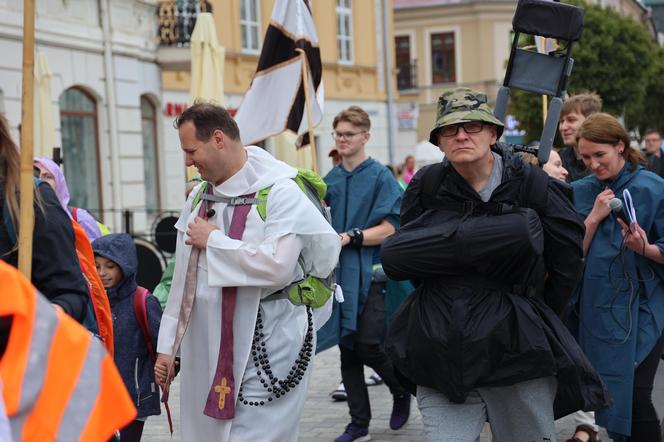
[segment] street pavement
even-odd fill
[[[316,356],[313,374],[305,407],[305,411],[300,423],[299,442],[329,442],[342,433],[349,420],[347,405],[345,402],[333,402],[328,394],[337,388],[340,378],[338,349],[334,348]],[[395,431],[389,430],[389,419],[392,402],[387,386],[381,385],[369,387],[373,417],[370,428],[371,440],[377,442],[413,442],[425,440],[421,419],[414,399],[412,403],[410,420],[401,430]],[[146,442],[168,442],[181,440],[179,420],[179,384],[176,378],[172,388],[170,403],[175,429],[174,438],[170,438],[165,411],[160,416],[148,418],[142,440]],[[660,417],[664,414],[664,364],[660,364],[653,393],[653,397]],[[575,426],[569,417],[556,422],[557,441],[561,442],[570,437]],[[482,434],[481,442],[488,441],[486,431]],[[603,441],[610,441],[604,432],[601,437]],[[368,368],[365,371],[368,376],[371,372]]]

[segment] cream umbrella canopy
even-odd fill
[[[210,12],[198,14],[195,26],[190,39],[191,51],[191,71],[190,104],[199,99],[214,101],[217,105],[224,105],[224,87],[223,83],[225,50],[218,42],[213,16]]]
[[[191,62],[190,105],[199,99],[211,101],[219,105],[224,105],[224,67],[225,49],[218,42],[213,16],[209,11],[197,15],[196,23],[190,39],[191,55]],[[197,172],[196,167],[190,166],[187,170],[187,179],[191,179]]]
[[[274,149],[273,153],[276,158],[285,162],[294,167],[313,170],[313,163],[311,149],[313,148],[309,145],[299,148],[297,146],[298,137],[293,131],[285,131],[280,134],[273,137],[274,143]]]
[[[34,157],[51,157],[52,153],[52,149],[56,144],[56,138],[53,118],[54,110],[51,94],[51,82],[52,74],[48,64],[46,56],[42,53],[38,53],[36,59],[34,69],[34,118],[33,122],[34,128],[34,136],[33,153]]]

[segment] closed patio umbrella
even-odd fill
[[[52,74],[47,61],[46,55],[42,53],[38,53],[35,61],[34,74],[34,134],[33,155],[36,157],[46,157],[51,158],[52,154],[52,150],[56,145],[56,138],[53,118],[54,110],[51,94],[51,82]]]
[[[194,103],[197,99],[211,101],[218,105],[224,105],[224,67],[225,49],[218,42],[214,21],[212,13],[204,12],[197,16],[196,23],[190,39],[191,53],[191,65],[190,104]],[[187,167],[187,179],[191,178],[197,171],[195,167]]]

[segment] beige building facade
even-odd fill
[[[323,173],[330,169],[331,162],[326,156],[334,144],[331,134],[334,115],[351,105],[359,105],[368,111],[372,120],[372,139],[368,146],[369,154],[383,162],[389,161],[389,141],[386,78],[387,69],[385,54],[390,54],[393,91],[396,95],[396,78],[393,59],[392,0],[318,0],[310,2],[320,42],[325,96],[324,120],[315,130],[318,147],[318,162]],[[225,106],[232,110],[238,107],[256,69],[264,35],[270,21],[274,0],[211,0],[207,2],[193,1],[189,14],[195,14],[209,7],[214,17],[219,42],[225,49],[224,84]],[[161,43],[158,53],[158,61],[161,65],[164,98],[166,102],[183,104],[187,103],[190,85],[190,52],[187,40],[169,42],[170,30],[166,28],[160,31]],[[183,11],[177,10],[176,1],[169,0],[160,2],[160,19],[162,26],[182,19]],[[168,134],[174,149],[177,145],[177,133]],[[383,33],[384,13],[387,13],[387,37]],[[166,118],[172,121],[174,112],[167,112]],[[270,151],[272,143],[269,139],[264,146]]]
[[[495,99],[497,90],[503,79],[511,42],[512,28],[511,22],[517,3],[511,0],[470,1],[460,0],[394,0],[396,66],[398,70],[399,105],[398,122],[399,126],[398,139],[401,145],[415,146],[421,140],[426,140],[435,118],[435,104],[440,94],[447,89],[462,86],[484,91],[492,103]],[[409,120],[408,109],[412,110]]]
[[[408,146],[415,146],[420,142],[427,139],[435,118],[435,102],[442,91],[459,86],[463,86],[484,91],[492,104],[503,81],[511,44],[512,32],[512,20],[517,4],[517,0],[394,0],[395,53],[399,94],[397,107],[398,125],[398,144]],[[655,35],[650,10],[637,0],[590,0],[604,7],[613,8],[621,14],[631,17]]]

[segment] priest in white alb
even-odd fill
[[[296,169],[274,158],[261,148],[242,145],[236,123],[223,108],[211,104],[199,103],[188,108],[176,121],[187,165],[196,165],[205,182],[192,191],[176,224],[178,232],[176,263],[171,290],[161,323],[158,342],[158,357],[155,369],[157,382],[162,386],[169,385],[173,357],[179,352],[181,358],[180,385],[181,432],[183,441],[281,442],[296,441],[312,367],[317,323],[311,308],[293,305],[280,290],[308,275],[326,278],[336,265],[340,249],[340,237],[295,182]],[[269,187],[264,218],[257,209],[258,193]]]

